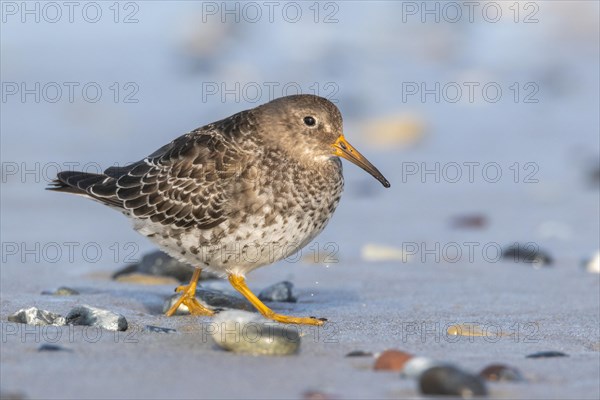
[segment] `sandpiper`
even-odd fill
[[[306,245],[323,230],[338,205],[343,187],[342,165],[339,157],[349,160],[369,173],[386,187],[391,186],[383,175],[343,137],[341,113],[335,105],[326,99],[312,95],[295,95],[280,98],[194,130],[177,138],[140,161],[121,167],[112,167],[99,174],[71,171],[60,172],[49,190],[82,195],[119,210],[133,220],[134,229],[146,236],[167,253],[195,268],[190,284],[175,289],[183,294],[165,314],[171,317],[181,304],[185,304],[193,315],[213,315],[214,311],[202,305],[195,297],[197,283],[202,269],[207,269],[224,277],[266,317],[282,323],[321,325],[325,319],[310,317],[292,317],[276,313],[261,302],[245,284],[245,275],[255,269],[287,257]]]

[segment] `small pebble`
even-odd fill
[[[405,365],[410,359],[414,357],[413,355],[402,351],[396,350],[385,350],[376,360],[373,368],[376,370],[395,371],[402,371]]]
[[[128,324],[124,316],[107,310],[92,307],[83,305],[85,306],[79,306],[71,310],[66,317],[67,324],[72,325],[94,326],[113,331],[124,331],[128,329]]]
[[[237,353],[242,353],[256,355],[288,355],[297,353],[300,346],[300,337],[297,328],[268,322],[256,314],[243,311],[226,311],[218,314],[211,324],[211,330],[213,327],[212,337],[216,345],[223,349]]]
[[[487,396],[487,391],[484,381],[478,376],[467,373],[453,366],[435,366],[424,371],[419,380],[419,386],[422,393],[429,395],[440,395],[459,396],[463,398],[471,398],[477,396]]]
[[[585,263],[585,268],[587,272],[592,273],[600,274],[600,251],[598,251],[592,258]]]
[[[260,300],[267,302],[289,302],[294,303],[298,300],[293,294],[293,284],[288,281],[284,281],[270,286],[264,289],[260,292],[258,296]]]
[[[448,364],[444,363],[424,357],[417,356],[412,358],[406,362],[402,371],[402,376],[408,378],[414,379],[418,379],[423,372],[433,367],[440,366],[444,366]]]
[[[364,261],[371,262],[392,261],[409,262],[412,256],[403,252],[401,249],[392,247],[372,244],[366,244],[361,250],[361,256]]]
[[[55,352],[62,351],[69,352],[73,351],[62,346],[54,344],[50,344],[46,343],[47,344],[42,344],[38,349],[39,352],[46,352],[44,351],[51,352]]]
[[[478,337],[487,336],[491,333],[486,332],[483,328],[478,325],[474,324],[455,324],[457,325],[452,325],[447,328],[447,334],[453,336],[457,336]]]
[[[465,215],[455,216],[452,220],[452,227],[459,229],[479,229],[484,228],[487,224],[487,218],[483,215],[475,214],[470,215]]]
[[[508,261],[531,263],[536,267],[548,266],[553,263],[552,257],[545,251],[539,248],[538,244],[532,243],[525,244],[516,244],[503,249],[501,257]]]
[[[79,295],[80,293],[76,290],[66,287],[60,287],[54,291],[44,291],[40,294],[45,295],[66,296]]]
[[[523,377],[520,371],[515,368],[500,364],[491,364],[483,369],[479,374],[483,378],[489,381],[524,381]]]
[[[562,352],[556,351],[541,351],[543,352],[539,352],[527,355],[526,358],[544,358],[563,357],[568,357],[568,355]]]
[[[45,310],[41,310],[34,307],[26,309],[22,309],[7,317],[9,322],[13,322],[39,326],[44,325],[62,326],[66,324],[65,317]]]
[[[150,325],[146,325],[144,329],[144,331],[148,332],[157,333],[172,333],[176,332],[176,329],[170,328],[161,327]]]
[[[372,357],[373,355],[373,353],[360,350],[354,350],[356,351],[352,351],[346,354],[345,357]]]

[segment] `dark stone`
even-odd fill
[[[543,352],[539,352],[527,355],[526,358],[544,358],[563,357],[568,357],[568,355],[562,352],[556,351],[541,351]]]
[[[161,251],[154,251],[143,256],[139,263],[128,265],[113,274],[111,278],[115,279],[120,276],[135,273],[139,273],[158,276],[172,277],[183,283],[188,283],[191,279],[194,271],[193,267],[186,263],[181,262]],[[203,269],[199,280],[217,279],[219,277]]]
[[[80,306],[71,310],[66,317],[66,324],[73,325],[94,326],[113,331],[124,331],[128,329],[128,324],[124,316],[110,311],[87,306]]]
[[[226,294],[220,291],[208,289],[197,289],[196,296],[208,305],[212,307],[234,309],[256,312],[255,308],[246,299]]]
[[[149,325],[146,325],[144,329],[144,331],[148,332],[157,333],[171,333],[176,332],[176,329],[170,328],[161,327]]]
[[[267,302],[290,302],[294,303],[298,300],[293,294],[293,284],[288,281],[284,281],[270,286],[264,289],[260,292],[258,296],[260,300]]]
[[[459,396],[463,398],[470,398],[476,396],[487,396],[487,391],[484,381],[478,376],[472,375],[452,366],[435,366],[424,371],[419,380],[420,389],[423,394],[434,395],[442,395]]]
[[[552,257],[545,251],[539,248],[538,244],[531,242],[523,244],[519,243],[509,246],[502,251],[502,258],[509,261],[530,263],[535,264],[540,266],[551,265],[553,261]]]
[[[66,287],[60,287],[54,291],[44,291],[40,294],[45,295],[64,296],[79,295],[80,293],[76,290]]]
[[[46,352],[44,351],[51,352],[57,352],[59,351],[72,352],[72,350],[59,345],[45,343],[47,344],[42,344],[38,349],[39,352]]]
[[[500,364],[491,364],[483,369],[479,374],[483,378],[489,381],[524,381],[523,377],[520,372],[520,371],[515,368]]]
[[[373,353],[360,350],[354,350],[356,351],[352,351],[346,354],[345,357],[372,357],[373,355]]]

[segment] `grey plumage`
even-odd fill
[[[108,168],[102,175],[71,171],[59,173],[50,190],[78,194],[98,201],[121,211],[132,219],[136,230],[149,238],[170,255],[197,268],[194,272],[189,285],[177,289],[183,293],[166,312],[167,316],[174,315],[182,303],[195,315],[213,315],[214,311],[200,304],[195,297],[197,283],[202,267],[227,277],[231,284],[265,316],[279,322],[316,325],[323,325],[324,319],[283,316],[276,313],[263,304],[245,284],[244,275],[254,269],[281,259],[304,247],[324,228],[338,205],[343,187],[342,165],[338,157],[346,158],[370,173],[386,187],[391,185],[374,166],[347,142],[342,133],[342,117],[337,107],[325,99],[307,94],[281,98],[197,129],[176,139],[140,161],[126,166]]]
[[[194,266],[208,268],[220,274],[245,274],[253,269],[278,260],[303,247],[325,227],[339,202],[343,186],[342,166],[338,157],[331,152],[342,131],[342,117],[337,107],[323,98],[309,95],[298,95],[278,99],[266,104],[194,130],[174,140],[142,160],[126,166],[108,168],[102,175],[71,171],[59,173],[50,190],[83,195],[120,210],[133,219],[135,229],[147,236],[171,255]],[[365,161],[376,173],[369,171],[383,183],[389,185],[374,167]],[[317,122],[312,126],[307,125],[307,115]],[[250,259],[248,253],[254,247],[258,253]]]

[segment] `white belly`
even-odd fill
[[[283,217],[279,216],[268,226],[262,226],[263,220],[256,217],[249,218],[247,223],[240,225],[233,234],[224,234],[228,231],[227,220],[217,228],[208,231],[194,230],[183,232],[165,232],[163,225],[154,223],[149,220],[135,220],[134,227],[138,232],[148,237],[164,251],[173,257],[194,267],[202,268],[223,276],[230,274],[244,275],[255,269],[275,262],[290,256],[306,245],[320,233],[325,226],[327,221],[320,226],[312,226],[311,221],[299,221],[295,218],[290,218],[284,223]]]

